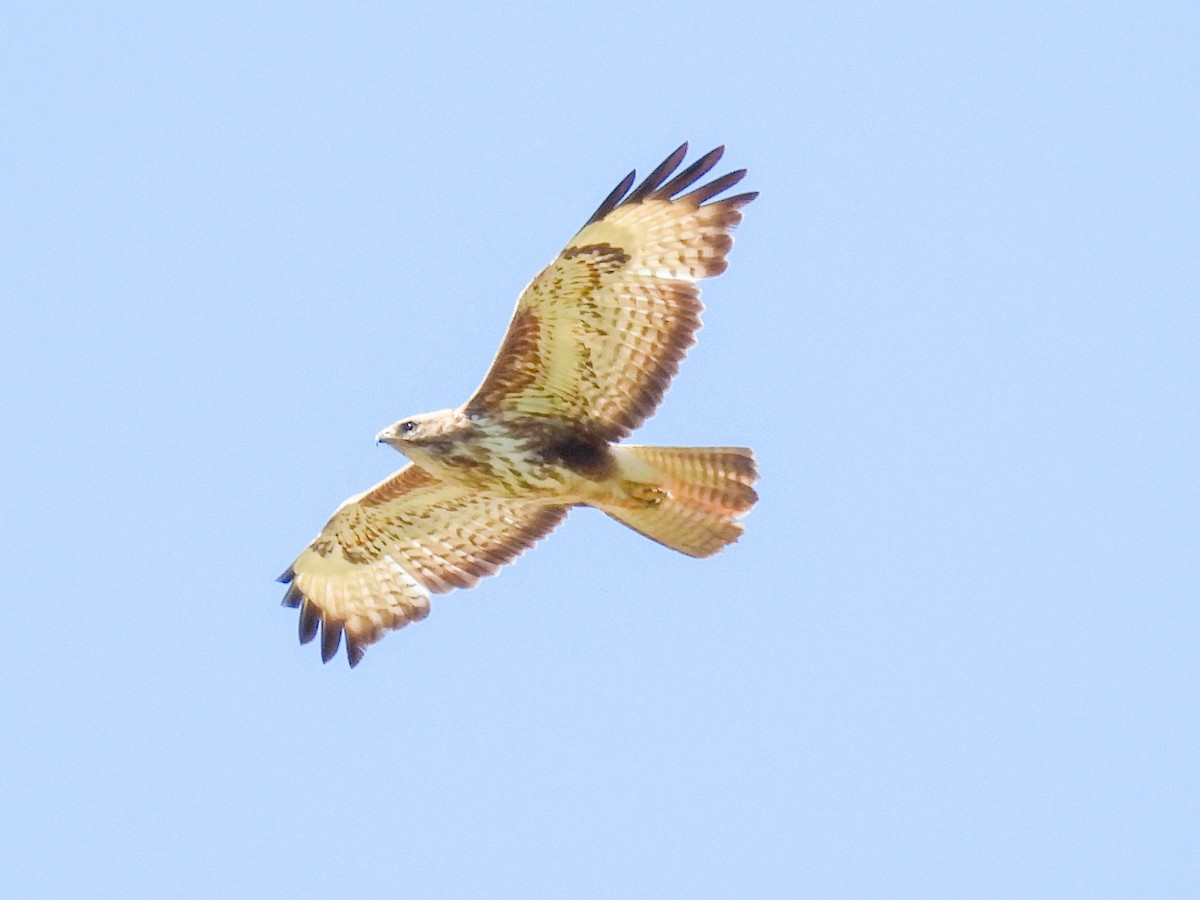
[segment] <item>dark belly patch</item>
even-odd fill
[[[555,438],[547,445],[547,461],[558,463],[575,473],[592,480],[602,480],[612,475],[615,470],[615,461],[607,443],[601,439],[589,438],[573,435]]]

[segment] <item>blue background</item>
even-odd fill
[[[0,663],[0,828],[5,890],[12,897],[1175,897],[1200,895],[1200,576],[1200,365],[1200,12],[1188,3],[676,4],[32,4],[0,14],[0,386],[4,649]],[[354,672],[296,644],[296,619],[273,580],[343,500],[401,464],[373,435],[403,415],[459,404],[484,374],[519,291],[632,166],[645,173],[685,138],[697,153],[723,142],[755,191],[726,275],[706,285],[706,330],[640,443],[749,444],[760,454],[762,498],[739,545],[707,562],[675,555],[586,509],[499,578],[440,599],[428,620],[384,639]]]

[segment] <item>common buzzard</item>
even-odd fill
[[[688,150],[684,143],[635,188],[632,172],[612,191],[558,257],[524,289],[496,358],[476,393],[459,408],[404,418],[377,436],[412,462],[369,490],[342,503],[319,535],[278,580],[289,585],[283,604],[298,609],[300,641],[307,644],[320,632],[322,660],[334,657],[344,633],[349,663],[356,666],[369,643],[429,613],[430,594],[474,586],[554,529],[574,505],[592,506],[657,542],[691,556],[706,558],[737,539],[744,529],[736,520],[756,503],[753,451],[737,447],[689,448],[619,444],[655,410],[701,324],[698,280],[723,273],[741,210],[757,193],[720,197],[746,175],[741,169],[698,185],[722,157],[719,147],[676,173]]]

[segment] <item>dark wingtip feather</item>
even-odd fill
[[[365,647],[348,633],[346,635],[346,647],[349,666],[352,668],[356,667],[365,654]]]
[[[740,182],[746,174],[745,168],[728,173],[679,197],[681,193],[694,185],[712,170],[724,155],[725,145],[716,147],[678,173],[674,173],[687,155],[689,144],[685,142],[674,151],[635,188],[630,190],[636,179],[636,172],[631,172],[605,199],[585,224],[586,227],[603,219],[619,207],[639,203],[648,199],[661,200],[681,199],[699,206]],[[758,195],[756,191],[724,199],[722,203],[734,209],[749,203]]]
[[[329,662],[336,654],[340,644],[343,630],[341,624],[323,617],[321,621],[321,656],[324,663]]]
[[[759,192],[758,191],[748,192],[725,198],[720,202],[726,206],[735,209],[739,208],[748,204],[759,196]]]
[[[281,605],[290,608],[299,608],[303,602],[304,597],[301,591],[292,583],[285,594]]]
[[[663,182],[675,171],[686,156],[688,151],[688,143],[684,142],[647,176],[645,180],[625,198],[624,203],[632,204],[640,202],[656,191]]]
[[[299,627],[299,639],[301,644],[306,644],[313,640],[316,635],[321,619],[321,614],[315,604],[305,599],[300,606]]]
[[[294,568],[290,567],[276,579],[277,582],[285,584],[292,582],[295,576]]]
[[[584,228],[604,218],[620,204],[634,182],[636,178],[636,170],[629,173],[609,194],[585,224]]]
[[[715,166],[723,156],[725,150],[724,146],[719,146],[694,162],[655,191],[651,196],[655,199],[669,199],[696,182]]]
[[[717,195],[737,184],[746,176],[747,170],[741,169],[726,174],[708,183],[685,195],[681,199],[700,205]]]

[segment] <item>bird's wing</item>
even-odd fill
[[[475,491],[443,481],[411,464],[363,494],[346,501],[279,580],[290,585],[283,603],[300,610],[300,642],[308,643],[320,629],[323,660],[332,659],[344,631],[350,665],[356,665],[367,647],[385,633],[428,615],[430,592],[442,593],[456,587],[471,587],[482,577],[490,575],[548,533],[564,518],[568,508],[479,496]]]
[[[732,242],[731,231],[742,219],[741,208],[756,197],[752,192],[712,200],[742,180],[745,170],[734,171],[698,187],[694,186],[718,163],[724,148],[717,148],[674,175],[688,151],[685,143],[633,190],[634,172],[621,182],[558,257],[523,290],[504,341],[484,381],[466,405],[467,412],[512,420],[528,417],[561,421],[605,440],[617,440],[629,434],[654,411],[699,328],[701,307],[697,280],[723,273]]]

